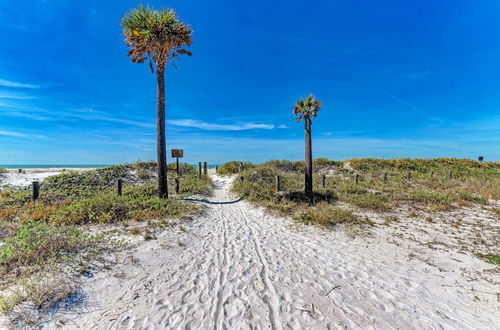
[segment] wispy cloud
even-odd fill
[[[157,127],[152,123],[148,121],[127,118],[113,117],[109,114],[104,112],[95,110],[91,108],[69,109],[65,111],[48,110],[42,108],[17,106],[0,102],[0,108],[3,107],[2,115],[14,117],[28,118],[28,119],[40,121],[72,121],[81,120],[99,122],[104,122],[128,125],[145,128],[152,128]]]
[[[408,79],[417,80],[421,80],[427,78],[431,75],[431,71],[429,70],[422,70],[424,71],[420,71],[402,75],[403,78]]]
[[[196,128],[204,130],[223,131],[240,131],[247,130],[260,129],[269,130],[275,127],[273,124],[261,124],[251,123],[229,124],[220,124],[208,123],[196,120],[188,119],[182,119],[180,120],[168,120],[167,123],[172,125],[184,127]]]
[[[19,82],[12,81],[1,79],[0,80],[0,86],[15,88],[22,88],[35,89],[39,89],[42,87],[39,85],[31,84]]]
[[[6,136],[17,137],[24,137],[27,135],[19,133],[10,131],[6,131],[0,130],[0,135]]]
[[[10,93],[0,92],[0,99],[9,99],[22,100],[26,100],[38,98],[36,97],[27,95],[13,94]]]

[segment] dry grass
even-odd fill
[[[343,223],[358,224],[361,222],[360,218],[350,210],[346,210],[333,206],[325,202],[321,202],[301,213],[294,218],[308,224],[315,224],[323,226],[331,226],[337,224]]]
[[[188,165],[182,164],[180,174],[181,189],[180,194],[167,200],[156,197],[156,187],[152,182],[156,176],[154,163],[149,162],[116,166],[79,173],[70,171],[48,178],[41,183],[41,195],[39,201],[31,202],[29,189],[10,188],[0,191],[0,291],[6,292],[9,287],[15,288],[0,297],[0,311],[7,314],[16,310],[17,306],[27,303],[35,309],[42,311],[54,302],[66,298],[72,291],[73,286],[67,286],[64,279],[85,272],[104,255],[118,246],[107,236],[86,234],[90,223],[126,222],[130,220],[147,221],[157,227],[167,227],[164,223],[170,219],[190,216],[200,211],[200,207],[182,200],[184,196],[210,193],[211,181],[207,176],[198,181],[195,169]],[[119,177],[125,182],[122,196],[117,196],[115,184]],[[136,233],[142,233],[145,240],[154,239],[156,235],[148,229]],[[172,181],[178,175],[170,171]],[[21,313],[15,313],[18,319]],[[47,272],[53,275],[46,277]],[[173,166],[168,164],[171,171]],[[58,279],[57,283],[51,279]]]
[[[67,276],[52,272],[40,273],[28,279],[24,279],[19,281],[10,289],[4,292],[0,298],[0,312],[9,316],[10,323],[20,328],[30,328],[35,326],[40,315],[45,310],[66,299],[75,292],[75,283],[70,280]]]
[[[481,163],[469,160],[449,159],[413,160],[409,159],[391,160],[361,159],[342,162],[318,159],[314,163],[314,208],[323,202],[333,206],[340,201],[351,205],[355,208],[383,213],[395,208],[408,206],[430,212],[444,212],[465,206],[484,205],[491,199],[496,200],[500,199],[500,163]],[[314,216],[318,218],[317,223],[328,223],[318,210],[309,210],[309,199],[303,193],[304,178],[303,169],[303,162],[279,161],[270,161],[257,166],[250,166],[241,174],[244,178],[243,183],[236,181],[232,189],[251,201],[271,210],[298,218],[304,213],[310,218]],[[281,179],[281,191],[277,192],[274,184],[277,174]],[[326,175],[326,187],[322,188],[322,175]],[[453,179],[448,177],[448,170],[453,170]],[[356,172],[359,176],[358,184],[353,180]],[[411,179],[407,180],[406,173],[411,170]],[[383,180],[382,173],[387,173],[388,181]]]

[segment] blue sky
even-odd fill
[[[387,1],[187,1],[166,0],[145,2],[157,8],[172,7],[193,29],[193,57],[185,57],[166,72],[167,112],[167,148],[184,148],[187,162],[205,161],[216,163],[236,159],[259,162],[269,159],[301,159],[303,155],[303,125],[295,123],[291,109],[296,98],[312,93],[322,101],[323,108],[313,123],[313,156],[340,159],[359,157],[449,157],[472,158],[482,155],[488,160],[500,160],[500,2],[495,0]],[[120,17],[139,2],[126,0],[114,1],[32,0],[18,1],[0,0],[0,164],[106,164],[155,159],[155,112],[156,80],[145,65],[131,63],[121,34]]]

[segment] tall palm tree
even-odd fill
[[[141,4],[137,9],[133,9],[123,17],[121,24],[125,38],[129,50],[128,54],[134,63],[143,63],[148,59],[150,71],[154,73],[156,67],[157,85],[157,156],[158,190],[160,198],[168,198],[166,155],[165,120],[165,72],[166,64],[183,55],[191,56],[191,52],[183,48],[191,46],[191,28],[178,19],[175,12],[171,9],[155,10]]]
[[[296,117],[296,121],[299,122],[304,118],[305,138],[305,194],[309,197],[311,202],[313,198],[313,179],[312,175],[313,171],[312,164],[311,130],[311,119],[316,117],[321,107],[321,103],[312,95],[310,95],[305,98],[297,100],[293,108],[293,112]]]

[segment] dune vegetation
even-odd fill
[[[320,158],[313,161],[314,200],[312,204],[304,192],[304,161],[273,160],[256,166],[247,166],[241,174],[243,181],[237,180],[234,185],[233,190],[253,202],[284,215],[290,215],[305,222],[329,225],[341,222],[362,223],[371,223],[359,215],[364,211],[385,212],[405,206],[424,208],[428,212],[446,211],[455,208],[474,205],[484,205],[490,200],[500,200],[500,162],[478,162],[466,159],[393,159],[389,160],[379,159],[355,159],[344,161],[334,161]],[[276,176],[280,177],[280,192],[276,188]],[[323,187],[323,176],[325,176],[325,187]]]
[[[33,202],[30,188],[8,187],[0,191],[0,279],[0,292],[13,283],[27,283],[35,276],[49,272],[54,276],[62,271],[73,273],[84,272],[101,253],[117,247],[107,235],[93,233],[91,224],[119,224],[125,231],[129,222],[145,222],[145,226],[127,232],[134,234],[142,234],[145,239],[153,238],[152,230],[170,225],[171,219],[189,217],[201,211],[201,207],[182,199],[187,196],[209,194],[211,187],[210,178],[204,176],[198,180],[197,171],[190,165],[181,164],[179,176],[175,170],[175,164],[169,164],[171,191],[175,191],[175,180],[179,180],[179,193],[167,199],[158,197],[158,189],[154,182],[156,178],[156,164],[152,162],[139,162],[134,164],[120,165],[80,172],[72,171],[49,177],[40,183],[40,198]],[[17,294],[15,299],[9,293],[0,300],[0,310],[8,312],[20,302],[31,299],[24,294]],[[117,194],[117,179],[122,181],[122,195]]]

